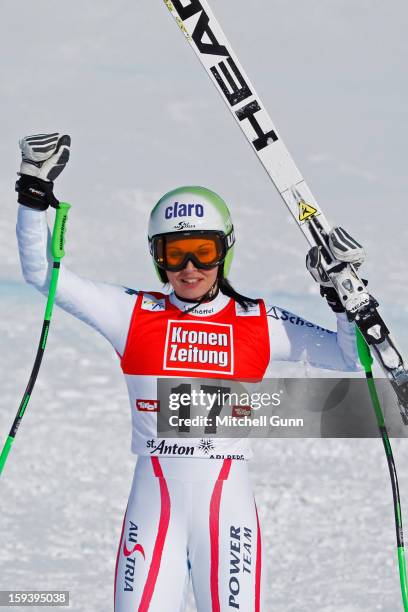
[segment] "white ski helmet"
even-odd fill
[[[157,274],[162,282],[168,282],[165,269],[159,267],[154,258],[154,249],[155,239],[167,234],[179,233],[186,236],[208,232],[218,233],[224,243],[225,256],[220,265],[222,266],[221,272],[223,277],[228,277],[233,255],[233,246],[235,241],[233,223],[227,206],[223,199],[214,192],[206,188],[198,186],[183,186],[166,193],[158,202],[153,209],[150,216],[148,228],[148,237],[150,251]]]

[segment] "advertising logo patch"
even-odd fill
[[[184,445],[180,445],[176,443],[171,444],[167,443],[166,439],[162,439],[159,443],[154,439],[146,441],[146,446],[150,451],[150,455],[166,455],[193,456],[195,451],[195,447],[193,445],[189,446]]]
[[[152,296],[146,295],[144,295],[143,298],[141,306],[142,310],[155,311],[155,312],[160,311],[164,311],[165,309],[165,299],[157,299]]]
[[[232,407],[232,416],[235,417],[244,417],[246,416],[250,417],[251,415],[251,406],[238,406],[236,405]]]
[[[198,448],[200,450],[206,455],[209,455],[215,448],[215,446],[212,439],[201,439]]]
[[[196,225],[186,221],[179,221],[176,226],[175,224],[173,227],[173,229],[178,230],[184,230],[193,229],[197,226]]]
[[[165,212],[165,219],[174,219],[180,217],[190,217],[194,216],[202,218],[204,215],[204,208],[202,204],[188,204],[176,202],[171,206],[166,207]]]
[[[224,374],[233,374],[234,368],[233,325],[200,321],[191,321],[169,320],[167,326],[166,341],[164,355],[163,369],[179,371]]]
[[[160,412],[160,408],[159,401],[157,400],[136,399],[136,407],[138,411],[147,412]]]
[[[239,316],[260,316],[260,308],[259,304],[252,304],[248,305],[248,309],[246,311],[241,305],[236,302],[235,305],[236,315]]]
[[[123,547],[123,554],[126,560],[124,579],[124,585],[123,590],[132,592],[134,589],[135,572],[136,562],[136,557],[135,553],[139,553],[145,560],[145,552],[143,546],[138,543],[138,525],[130,520],[127,530],[127,537],[124,538]]]

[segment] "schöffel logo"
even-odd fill
[[[200,372],[222,374],[233,374],[234,370],[233,332],[231,324],[225,324],[202,321],[191,321],[169,320],[167,326],[166,341],[164,355],[163,369],[190,372]]]
[[[159,412],[160,410],[160,405],[158,400],[153,400],[137,399],[136,402],[136,407],[138,411],[149,412]]]
[[[191,217],[195,216],[201,218],[204,216],[204,208],[202,204],[187,204],[176,202],[171,206],[166,207],[165,212],[165,219],[175,219],[181,217]]]

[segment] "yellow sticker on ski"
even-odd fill
[[[318,210],[305,202],[303,199],[298,202],[299,206],[299,221],[302,222],[314,216],[318,213]]]

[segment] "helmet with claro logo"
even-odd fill
[[[233,246],[235,241],[233,223],[227,206],[223,199],[214,192],[206,188],[197,186],[184,186],[166,193],[159,201],[152,210],[149,221],[148,232],[149,247],[157,274],[162,282],[167,282],[166,266],[161,254],[163,250],[163,238],[175,240],[185,238],[186,240],[196,238],[214,238],[218,251],[218,255],[211,264],[199,266],[206,267],[222,266],[221,273],[224,278],[228,276],[233,256]],[[186,265],[185,260],[181,265]]]

